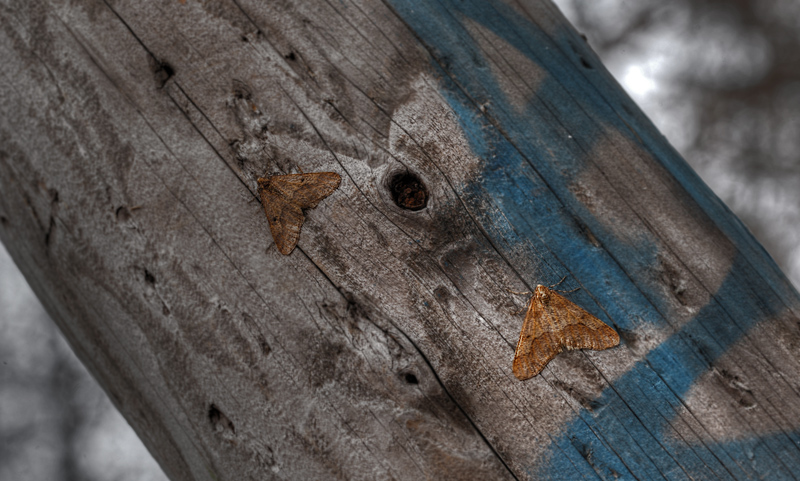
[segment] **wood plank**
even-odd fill
[[[0,88],[0,238],[72,345],[172,479],[612,479],[793,478],[800,463],[797,293],[750,234],[688,167],[603,68],[596,56],[549,2],[440,1],[164,2],[34,0],[7,2],[0,17],[0,51],[5,67]],[[520,383],[510,369],[527,298],[510,293],[565,278],[569,298],[616,329],[624,341],[612,351],[562,353],[537,377]],[[297,248],[289,257],[276,251],[255,189],[258,176],[300,172],[338,172],[343,185],[307,215]],[[429,202],[423,210],[403,210],[391,197],[393,178],[410,174],[425,186]]]

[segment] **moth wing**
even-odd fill
[[[338,173],[328,172],[323,172],[319,173],[299,174],[303,177],[300,180],[301,186],[295,192],[292,200],[302,208],[314,208],[322,200],[334,192],[339,186],[341,182],[341,178]]]
[[[523,381],[539,374],[550,361],[559,353],[563,350],[563,346],[549,334],[546,334],[537,338],[525,338],[521,335],[515,354],[512,369],[513,373],[519,380]]]
[[[551,334],[543,318],[545,312],[541,301],[538,296],[532,296],[520,334],[513,361],[512,370],[515,376],[522,381],[535,376],[541,372],[549,361],[564,349]]]
[[[298,241],[301,228],[304,221],[304,216],[299,206],[289,201],[280,193],[266,185],[259,189],[262,202],[269,224],[271,233],[277,248],[282,254],[287,255],[291,253]]]
[[[302,209],[314,208],[320,201],[328,196],[340,186],[341,178],[338,174],[331,172],[295,174],[277,176],[273,176],[267,179],[260,179],[260,182],[269,183],[273,190],[279,193],[285,197],[287,201],[297,204]]]
[[[547,308],[549,312],[547,317],[559,317],[558,321],[560,329],[555,330],[558,334],[559,342],[564,344],[567,350],[585,349],[602,350],[610,348],[619,344],[619,334],[599,319],[557,293],[550,291]]]

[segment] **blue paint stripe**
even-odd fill
[[[648,410],[647,406],[639,406],[637,401],[645,400],[667,413],[680,407],[680,401],[673,395],[684,396],[698,376],[708,371],[708,364],[697,360],[697,351],[688,348],[685,337],[696,339],[702,337],[696,333],[704,330],[703,323],[711,321],[716,326],[725,325],[717,321],[723,318],[719,307],[712,303],[701,311],[696,318],[650,353],[643,362],[613,384],[613,391],[609,388],[597,401],[602,405],[620,403],[618,393],[629,402],[633,401],[631,409],[639,414],[617,422],[606,419],[600,422],[607,430],[606,436],[615,441],[631,436],[625,426],[642,423],[650,433],[659,433],[662,444],[683,464],[687,457],[700,454],[705,464],[718,476],[725,477],[728,472],[735,478],[793,479],[792,467],[800,466],[797,445],[789,436],[777,434],[759,440],[689,446],[677,441],[671,447],[669,438],[664,435],[666,420]],[[715,333],[722,346],[730,346],[740,339],[743,332],[737,328],[717,329]],[[749,318],[752,325],[764,319],[764,313],[756,312],[757,305],[743,303],[743,318]],[[740,291],[736,276],[730,275],[718,292],[718,297],[729,298],[729,290]],[[709,356],[708,362],[714,362],[724,351],[713,346],[700,350]],[[560,465],[544,466],[538,474],[547,477],[560,471]],[[581,423],[577,419],[565,428],[565,433],[573,433]],[[715,456],[725,466],[723,470],[708,454]],[[702,474],[707,469],[690,470],[692,475]],[[742,268],[740,263],[735,263],[732,272]],[[711,453],[701,454],[702,448],[707,448]]]

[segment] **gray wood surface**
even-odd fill
[[[790,479],[799,465],[800,371],[796,293],[749,234],[682,163],[549,2],[488,3],[501,18],[519,17],[501,29],[479,10],[445,4],[362,1],[342,2],[11,0],[0,5],[0,237],[65,336],[172,479],[480,479],[748,477],[767,473]],[[519,382],[510,367],[528,297],[510,294],[563,278],[571,299],[620,331],[622,345],[609,351],[563,353],[533,380]],[[339,172],[342,186],[307,214],[297,249],[287,257],[276,251],[256,190],[258,176],[302,172]],[[417,212],[399,207],[391,195],[392,178],[409,171],[427,188],[428,205]],[[540,57],[530,54],[504,32],[518,32]],[[498,82],[494,91],[477,80],[485,73]],[[482,152],[475,138],[484,134],[492,140]],[[504,150],[506,143],[522,153],[523,163]],[[494,181],[497,171],[508,178],[501,188]],[[435,6],[450,14],[419,13]]]

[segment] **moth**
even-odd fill
[[[316,207],[318,203],[336,190],[342,181],[339,174],[331,172],[321,172],[271,176],[258,179],[258,189],[264,210],[268,219],[271,233],[277,248],[283,255],[289,255],[295,247],[298,241],[302,225],[305,219],[302,209],[310,209]]]
[[[537,285],[530,303],[520,334],[513,363],[513,373],[519,380],[523,381],[539,374],[543,369],[556,355],[565,350],[589,349],[602,350],[619,345],[619,335],[608,325],[556,292],[542,285]]]

